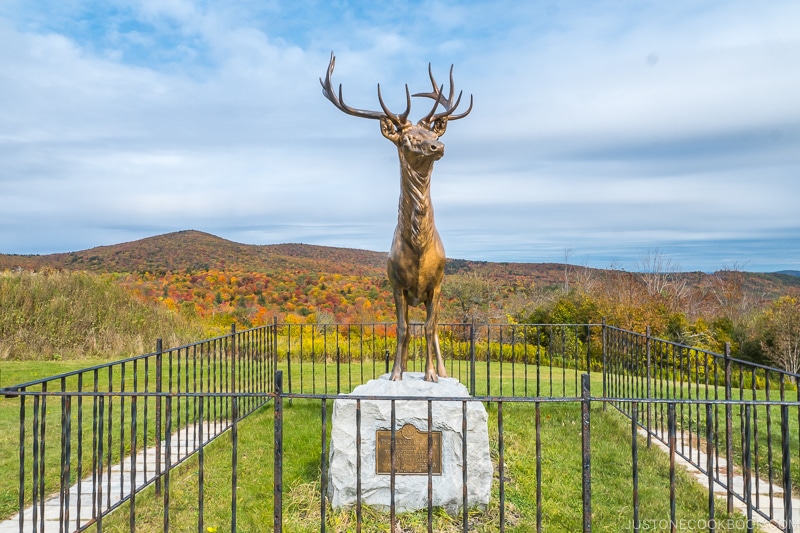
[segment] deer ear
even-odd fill
[[[400,135],[395,125],[388,117],[385,116],[380,118],[381,131],[382,135],[391,141],[396,145],[399,143]]]
[[[445,133],[447,125],[447,116],[441,117],[436,119],[433,123],[432,127],[432,131],[437,138],[441,137]]]

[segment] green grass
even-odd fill
[[[547,531],[574,531],[580,529],[580,417],[578,404],[541,404],[543,519]],[[284,483],[284,522],[286,531],[308,531],[319,530],[320,401],[295,399],[285,412]],[[594,529],[598,531],[625,531],[631,515],[630,423],[613,409],[601,410],[598,403],[592,413],[592,470]],[[261,531],[272,529],[272,412],[269,406],[239,423],[237,527],[241,531]],[[534,406],[504,403],[506,477],[506,523],[508,531],[532,531],[535,518]],[[527,375],[528,394],[535,393],[538,375],[540,393],[561,396],[577,397],[575,370],[493,363],[487,368],[483,362],[476,369],[477,390],[499,395],[502,375],[503,394],[523,394]],[[231,527],[231,442],[227,434],[205,449],[205,524],[223,531]],[[17,509],[19,410],[19,399],[4,399],[0,401],[0,473],[0,516],[9,516]],[[666,455],[654,449],[647,451],[640,440],[640,474],[641,518],[658,519],[668,517],[668,465]],[[196,456],[171,474],[170,519],[173,531],[197,530],[198,465]],[[48,399],[48,478],[48,494],[58,491],[60,399]],[[163,519],[163,499],[154,497],[151,487],[136,496],[136,523],[139,531],[160,530]],[[678,517],[705,518],[705,492],[679,471]],[[4,365],[4,383],[32,379],[35,375],[75,369],[75,363],[26,363]],[[303,392],[336,393],[337,377],[335,364],[318,364],[312,373],[304,365]],[[361,380],[362,369],[366,380],[385,371],[384,362],[356,361],[340,369],[338,383],[343,392]],[[491,507],[484,513],[470,512],[470,531],[495,531],[499,518],[499,486],[496,478]],[[354,510],[327,511],[330,531],[348,531],[354,529]],[[128,531],[128,505],[105,518],[105,531]],[[365,531],[385,531],[389,515],[370,509],[365,510]],[[402,514],[400,521],[405,531],[425,530],[426,512]],[[112,463],[128,452],[130,434],[121,439],[112,434]],[[460,530],[460,519],[436,513],[436,531]],[[496,404],[489,404],[490,430],[494,461],[497,457]],[[468,383],[467,365],[448,362],[448,372]],[[602,389],[601,374],[591,374],[592,390],[596,396]],[[84,428],[91,428],[91,398],[85,401]],[[294,392],[299,392],[299,364],[292,362]],[[155,424],[153,404],[148,415],[148,434],[152,437]],[[195,406],[185,402],[182,416],[192,418]],[[114,426],[119,426],[119,398],[115,398]],[[126,388],[130,391],[134,373],[130,367],[126,376]],[[31,414],[27,414],[27,440],[30,445]],[[76,444],[74,440],[72,473],[76,475]],[[226,416],[227,405],[221,402],[218,417]],[[89,451],[84,441],[84,476]],[[101,391],[107,380],[102,371],[99,376]],[[144,370],[139,364],[138,377],[140,388]],[[126,416],[130,417],[130,400],[126,400]],[[143,431],[141,403],[139,433]],[[73,408],[73,430],[77,424]],[[287,373],[286,363],[279,365]],[[26,399],[28,410],[33,402]]]
[[[570,368],[528,365],[518,362],[492,362],[488,365],[483,361],[478,361],[475,370],[476,396],[494,396],[498,395],[513,396],[572,397],[580,396],[580,371]],[[335,362],[329,361],[325,365],[320,359],[314,362],[293,360],[290,369],[284,360],[277,368],[283,371],[283,384],[285,392],[309,394],[332,394],[350,392],[357,385],[387,373],[385,360],[342,359],[338,374]],[[448,376],[456,379],[469,388],[469,360],[448,360],[446,364]],[[592,392],[598,397],[602,389],[602,381],[600,372],[591,374]],[[408,371],[424,372],[424,359],[411,357],[408,362]]]
[[[17,512],[19,505],[19,483],[20,407],[24,406],[24,452],[25,486],[24,501],[27,505],[32,502],[34,397],[30,396],[0,399],[0,474],[0,520]],[[99,407],[97,397],[72,396],[70,405],[71,433],[70,483],[75,483],[78,479],[91,475],[93,431],[93,415]],[[111,395],[104,398],[103,431],[103,459],[106,465],[119,464],[120,459],[129,455],[132,446],[131,423],[133,413],[132,398]],[[85,372],[80,390],[119,391],[144,390],[146,377],[149,391],[155,390],[156,364],[153,358],[146,367],[143,360],[125,363],[124,379],[121,365],[114,366],[110,377],[108,367],[97,370],[96,384],[93,372]],[[44,470],[45,496],[58,493],[60,482],[62,400],[60,396],[42,396],[39,401],[46,404],[44,420],[45,431]],[[8,361],[3,364],[3,387],[85,368],[81,361]],[[136,440],[137,450],[141,450],[146,442],[149,447],[156,444],[156,397],[138,397],[136,404],[137,423]],[[197,400],[184,397],[173,400],[172,415],[173,432],[196,418]],[[230,399],[208,399],[204,417],[208,420],[224,421],[229,417]],[[74,375],[48,384],[48,391],[79,391],[78,377]],[[172,391],[178,391],[179,359],[174,355],[172,362]],[[164,376],[164,390],[168,390],[169,358],[164,356],[162,372]],[[186,356],[181,359],[181,390],[186,391]],[[166,428],[166,400],[162,400],[162,439]],[[256,399],[242,400],[240,410],[253,407]],[[41,384],[29,390],[42,391]],[[189,389],[193,388],[194,380],[190,376]],[[209,384],[200,378],[204,390]],[[219,390],[223,387],[219,384],[210,388]]]
[[[751,444],[754,474],[764,480],[769,478],[770,460],[769,447],[772,446],[772,482],[779,485],[782,477],[781,436],[781,407],[761,404],[751,407]],[[698,444],[704,452],[706,445],[706,407],[701,404],[676,405],[676,427],[688,435],[690,429],[692,434],[691,449],[688,443],[678,443],[678,450],[695,458]],[[703,383],[675,383],[671,380],[661,380],[654,378],[650,384],[653,398],[677,398],[703,400],[725,399],[725,387],[710,384],[707,389]],[[791,452],[791,471],[792,483],[796,491],[800,483],[800,405],[796,403],[788,408],[789,445]],[[733,462],[737,465],[742,465],[743,441],[742,437],[745,409],[742,405],[731,405]],[[774,386],[768,390],[736,386],[732,388],[731,397],[733,401],[780,401],[780,390]],[[716,433],[714,438],[718,444],[720,458],[724,458],[726,446],[726,406],[717,404],[713,409],[712,424]],[[652,428],[666,432],[667,420],[667,408],[665,404],[655,404],[650,407]],[[797,403],[797,391],[787,388],[784,400]],[[640,406],[640,421],[646,425],[646,406]],[[639,390],[644,392],[646,386],[641,379]],[[628,386],[628,394],[634,390],[634,386]],[[629,405],[621,404],[620,408],[627,410]],[[619,379],[612,375],[608,379]]]
[[[571,532],[581,530],[581,473],[580,410],[578,405],[542,404],[541,409],[542,469],[542,515],[545,532]],[[284,410],[284,530],[293,532],[318,531],[320,512],[319,480],[320,474],[320,401],[297,400]],[[592,487],[593,531],[631,531],[632,505],[630,426],[618,413],[597,408],[592,411]],[[272,530],[272,414],[269,406],[239,424],[237,499],[237,530],[245,533]],[[506,530],[520,532],[534,531],[536,519],[536,480],[534,406],[504,404]],[[204,524],[226,532],[231,526],[231,443],[227,436],[207,448],[204,460]],[[639,468],[640,518],[655,520],[669,518],[669,479],[668,458],[657,449],[647,449],[640,438]],[[170,526],[175,531],[196,530],[198,517],[198,467],[195,459],[172,475],[169,512]],[[677,474],[677,516],[679,520],[706,518],[706,493],[680,469]],[[135,509],[137,529],[145,531],[159,530],[163,521],[163,499],[154,497],[151,491],[138,496]],[[499,518],[499,480],[495,478],[490,508],[486,512],[470,511],[470,531],[497,531]],[[326,509],[328,531],[351,531],[355,529],[355,511]],[[363,531],[389,531],[387,513],[365,508]],[[426,511],[398,515],[402,531],[426,531]],[[125,507],[104,520],[105,531],[128,531],[129,506]],[[434,521],[435,531],[461,531],[461,519],[436,511]],[[493,460],[498,461],[497,408],[493,403],[489,408],[489,422]],[[718,513],[717,519],[728,518]]]

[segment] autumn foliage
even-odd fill
[[[385,279],[378,276],[361,276],[298,271],[268,273],[212,270],[193,272],[170,272],[160,275],[148,273],[115,275],[117,282],[144,301],[156,301],[167,308],[188,317],[198,318],[211,326],[227,327],[232,321],[245,327],[263,325],[277,317],[281,322],[298,323],[337,322],[341,323],[364,322],[380,322],[393,320],[393,310],[390,306],[391,294]]]
[[[797,314],[797,294],[800,278],[786,275],[746,273],[732,267],[710,274],[698,272],[679,272],[657,252],[644,259],[635,273],[616,267],[600,269],[553,263],[493,263],[452,259],[447,262],[440,322],[519,323],[598,323],[603,319],[611,324],[642,333],[649,326],[653,335],[718,352],[729,342],[734,354],[745,359],[777,363],[780,353],[796,353],[793,343],[800,334],[792,321]],[[198,231],[184,231],[123,244],[70,253],[41,256],[0,255],[0,272],[7,270],[7,281],[26,272],[87,272],[82,279],[96,279],[102,285],[121,289],[143,306],[153,306],[208,336],[223,333],[235,322],[239,328],[262,325],[275,320],[288,324],[378,323],[395,321],[394,304],[385,271],[386,253],[294,244],[258,246],[240,244]],[[11,339],[37,333],[14,330],[7,319],[1,343],[7,347]],[[411,322],[424,320],[423,309],[411,309]],[[21,312],[4,303],[4,318]],[[65,287],[77,279],[66,276]],[[60,299],[55,288],[50,298]]]

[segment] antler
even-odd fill
[[[332,53],[325,80],[320,79],[323,95],[328,99],[340,110],[346,113],[357,117],[373,119],[377,119],[388,118],[399,129],[403,128],[407,123],[407,119],[410,112],[411,104],[411,96],[407,85],[405,86],[407,101],[407,106],[405,111],[398,116],[389,111],[382,99],[380,84],[378,84],[378,99],[383,112],[357,109],[351,107],[344,103],[342,95],[342,85],[339,83],[338,98],[332,87],[331,78],[335,64],[335,56],[333,52]]]
[[[429,93],[417,93],[412,96],[417,97],[427,97],[435,100],[434,105],[429,114],[418,122],[421,124],[430,124],[438,119],[447,117],[448,122],[466,117],[471,112],[473,105],[473,98],[470,94],[470,104],[468,109],[463,113],[456,115],[452,115],[460,103],[463,92],[461,90],[454,104],[453,100],[454,92],[453,69],[453,65],[451,65],[449,79],[450,86],[448,98],[445,100],[442,95],[443,85],[438,86],[432,73],[431,65],[429,62],[429,76],[432,83],[433,91]],[[437,108],[441,104],[445,110],[438,114],[434,114]]]

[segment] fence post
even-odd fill
[[[714,482],[714,451],[716,447],[713,418],[714,414],[712,403],[705,403],[706,413],[706,458],[707,456],[706,466],[708,490],[708,507],[709,523],[716,525],[716,512],[715,505]],[[715,532],[717,528],[710,528],[711,533]]]
[[[591,375],[591,325],[587,324],[586,327],[586,348],[587,346],[586,355],[586,372]]]
[[[60,502],[59,523],[59,527],[62,531],[68,529],[70,520],[69,514],[70,476],[71,453],[70,449],[71,437],[71,396],[62,396],[61,401],[61,446],[60,469],[60,489],[59,496]],[[62,381],[62,391],[63,389],[63,379]]]
[[[326,514],[327,476],[328,457],[327,448],[327,401],[324,397],[321,402],[321,453],[320,460],[321,464],[320,491],[320,511],[321,523],[323,527],[323,533],[326,520]],[[394,444],[394,433],[395,423],[394,416],[392,416],[392,441]],[[394,495],[394,491],[392,488],[392,498]],[[392,403],[394,406],[394,399]]]
[[[165,401],[165,421],[166,425],[165,436],[165,457],[164,480],[163,505],[163,523],[162,530],[166,532],[169,531],[170,517],[170,473],[172,465],[172,395],[167,395]]]
[[[232,407],[232,416],[231,439],[232,448],[231,463],[231,530],[235,532],[237,528],[237,513],[238,493],[237,495],[238,483],[238,422],[239,414],[238,399],[235,395],[231,397]]]
[[[93,505],[96,510],[96,522],[98,531],[102,531],[103,505],[103,485],[102,481],[103,473],[103,425],[105,416],[104,411],[105,397],[101,394],[97,399],[98,405],[97,430],[97,434],[102,437],[96,440],[97,474],[97,482],[96,499]],[[34,398],[34,423],[33,430],[35,443],[37,427],[36,429],[37,404],[38,396]],[[34,482],[33,491],[33,515],[35,524],[36,510],[36,485]],[[33,451],[35,461],[36,456],[36,445],[34,444]],[[33,466],[34,477],[36,474],[36,464],[34,461]],[[156,475],[156,480],[158,483],[158,475]],[[23,531],[22,526],[19,531]]]
[[[670,518],[670,532],[676,533],[676,403],[670,403],[667,405],[668,421],[668,437],[669,459],[669,496]]]
[[[230,382],[229,386],[232,393],[236,393],[236,373],[237,369],[236,358],[237,360],[236,353],[237,355],[236,346],[236,324],[232,323],[230,328],[231,344],[230,363],[231,369]]]
[[[25,426],[25,395],[20,395],[19,428],[19,481],[18,504],[20,510],[25,509],[25,496],[24,492],[25,484]],[[19,512],[19,531],[24,531],[24,512]],[[92,472],[96,472],[96,454],[95,456],[96,440],[93,444],[93,452],[95,462],[92,468]],[[93,418],[95,424],[97,423],[96,406],[97,397],[95,395],[95,413]]]
[[[798,405],[796,408],[797,410],[797,418],[799,428],[800,426],[800,376],[795,377],[796,389],[796,397]],[[800,456],[800,452],[799,450],[798,456]]]
[[[604,316],[601,321],[601,332],[602,354],[602,392],[603,398],[607,398],[607,337],[606,320]],[[605,411],[607,402],[603,402],[603,410]]]
[[[282,429],[283,419],[283,371],[278,371],[275,376],[274,415],[274,466],[273,471],[274,523],[274,532],[279,533],[282,531],[282,495],[283,433]]]
[[[745,417],[744,426],[744,441],[742,445],[742,466],[744,481],[744,502],[746,506],[747,530],[752,531],[753,504],[752,499],[752,469],[751,426],[751,404],[744,404]]]
[[[162,399],[160,394],[162,391],[162,361],[163,347],[162,338],[156,339],[156,377],[155,390],[157,394],[156,398],[155,413],[155,440],[157,453],[155,459],[156,462],[155,467],[155,490],[156,496],[161,496],[161,473],[162,475],[161,463],[162,453],[161,455],[162,417]]]
[[[472,396],[476,396],[476,361],[475,338],[475,318],[473,315],[470,327],[470,391]],[[488,390],[486,394],[489,394]]]
[[[582,491],[583,513],[583,532],[587,533],[591,532],[591,459],[590,436],[590,377],[588,373],[581,376],[582,418]]]
[[[651,392],[651,381],[652,377],[651,368],[651,347],[652,343],[651,338],[651,328],[648,324],[646,328],[646,369],[647,373],[646,390],[646,395],[648,400],[652,399]],[[651,403],[649,400],[647,403],[646,417],[647,433],[647,448],[651,447],[651,442],[652,438],[651,433]]]
[[[785,404],[781,406],[781,438],[783,483],[784,499],[784,524],[786,533],[793,533],[792,484],[790,467],[791,465],[791,459],[789,417],[789,407]]]
[[[631,430],[632,462],[632,476],[633,498],[633,531],[640,531],[639,506],[639,496],[638,449],[638,442],[637,438],[638,422],[638,403],[633,401],[631,409]]]
[[[730,343],[726,342],[724,346],[725,382],[725,396],[726,404],[725,408],[726,418],[726,474],[727,496],[727,510],[728,514],[734,513],[733,472],[732,466],[733,462],[733,447],[732,436],[733,432],[732,421],[732,406],[730,403],[732,395],[730,349]]]
[[[278,317],[274,315],[273,320],[273,336],[272,343],[273,361],[272,368],[273,376],[276,376],[278,371]]]

